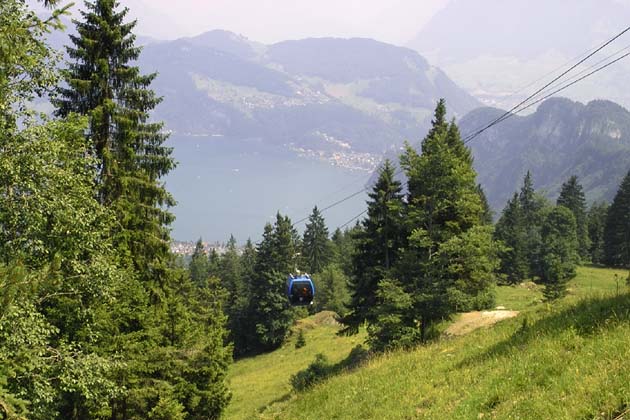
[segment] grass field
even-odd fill
[[[228,376],[229,386],[233,394],[231,402],[224,415],[224,419],[248,419],[253,417],[268,405],[274,402],[288,397],[291,390],[289,380],[292,375],[305,368],[314,360],[316,354],[321,353],[326,355],[332,362],[337,362],[345,358],[353,347],[363,343],[365,337],[364,333],[350,337],[336,336],[339,326],[330,324],[331,317],[324,313],[300,321],[294,330],[303,329],[306,340],[306,345],[299,349],[295,349],[296,333],[282,347],[274,352],[238,361],[232,365]]]
[[[312,328],[306,330],[307,347],[294,350],[293,340],[276,352],[235,363],[229,375],[234,398],[226,414],[227,419],[255,418],[272,419],[403,419],[408,418],[451,419],[614,419],[630,408],[630,295],[625,282],[628,272],[582,266],[571,283],[568,297],[553,305],[542,302],[541,289],[532,284],[498,288],[497,305],[521,312],[518,317],[501,322],[493,327],[480,329],[462,337],[441,340],[408,352],[397,352],[372,358],[363,368],[338,375],[303,393],[290,392],[289,376],[312,362],[316,353],[325,353],[333,362],[343,359],[364,337],[339,338],[334,335],[337,327],[306,320]],[[619,280],[618,292],[615,274]]]

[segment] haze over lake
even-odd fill
[[[369,177],[370,173],[333,166],[326,162],[308,158],[296,158],[294,153],[278,147],[274,148],[257,140],[236,140],[223,137],[172,135],[167,144],[174,149],[173,155],[179,164],[166,178],[166,186],[171,191],[177,191],[178,205],[172,209],[177,218],[173,225],[172,237],[177,240],[195,240],[200,237],[207,241],[226,241],[232,233],[241,244],[249,237],[256,242],[261,236],[266,222],[272,222],[277,211],[289,216],[293,222],[308,216],[316,204],[320,209],[361,189]],[[338,226],[345,223],[365,208],[366,194],[360,194],[324,213],[328,225],[331,231]],[[297,228],[302,231],[305,226],[302,222]]]

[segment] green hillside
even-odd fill
[[[340,360],[364,337],[340,338],[335,336],[336,326],[318,325],[317,318],[305,319],[307,346],[294,350],[294,338],[276,352],[234,363],[230,375],[230,385],[234,396],[224,418],[305,419],[348,419],[451,418],[474,419],[486,418],[557,419],[593,418],[614,419],[630,408],[630,297],[625,282],[628,272],[582,266],[570,286],[569,296],[553,306],[540,302],[540,289],[532,284],[499,288],[497,304],[520,312],[519,317],[504,321],[491,328],[482,328],[462,337],[445,339],[409,352],[398,352],[373,358],[362,368],[334,377],[306,392],[291,393],[288,377],[313,361],[315,353],[324,353],[333,362]]]

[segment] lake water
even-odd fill
[[[370,173],[331,166],[326,162],[299,157],[284,148],[270,146],[258,140],[235,140],[222,137],[204,137],[173,135],[166,144],[174,149],[174,156],[179,166],[165,178],[167,189],[173,194],[178,203],[172,210],[176,217],[171,235],[174,239],[184,241],[195,240],[201,237],[207,242],[226,241],[232,233],[241,245],[248,237],[257,242],[262,234],[265,222],[274,222],[276,211],[289,216],[294,223],[310,214],[315,204],[321,209],[363,188],[369,178]],[[363,193],[325,212],[324,216],[331,233],[336,227],[345,223],[365,209],[367,194]],[[296,227],[303,232],[304,222]]]

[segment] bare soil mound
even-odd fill
[[[518,311],[514,311],[499,309],[500,310],[486,311],[475,311],[462,314],[455,322],[446,329],[445,334],[449,336],[461,336],[481,327],[485,327],[490,326],[501,320],[511,318],[518,315]]]

